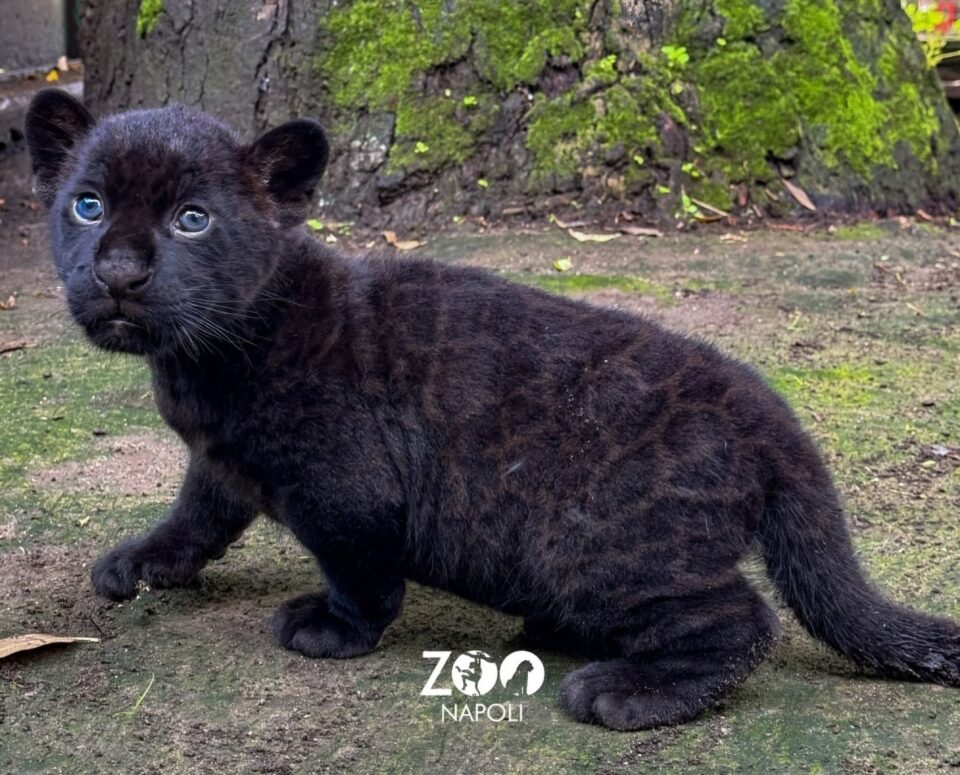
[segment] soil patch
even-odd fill
[[[101,438],[96,441],[98,455],[86,460],[70,460],[37,472],[31,476],[31,483],[46,491],[104,493],[115,496],[132,496],[169,498],[176,495],[178,483],[182,479],[187,457],[185,448],[173,441],[148,431],[114,438]]]
[[[712,291],[695,293],[679,292],[676,305],[665,306],[652,297],[633,294],[616,289],[606,289],[598,292],[583,294],[582,298],[598,305],[616,308],[643,315],[658,321],[670,328],[686,332],[707,333],[729,328],[740,323],[744,317],[739,308],[743,300],[723,292]]]

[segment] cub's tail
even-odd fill
[[[856,558],[837,495],[825,467],[812,443],[805,437],[790,445],[792,453],[801,448],[800,462],[782,460],[768,496],[766,510],[760,533],[763,553],[774,584],[808,631],[859,665],[873,668],[888,676],[960,687],[960,626],[950,620],[919,613],[888,600],[867,581]]]

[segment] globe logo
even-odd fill
[[[480,696],[489,692],[496,684],[499,672],[496,664],[487,653],[477,650],[473,650],[460,655],[453,663],[451,678],[455,686],[464,694],[470,696]]]

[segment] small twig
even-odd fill
[[[730,217],[730,213],[706,202],[690,196],[690,200],[695,204],[702,208],[707,210],[721,217]]]
[[[98,622],[93,618],[92,614],[88,614],[87,618],[95,627],[103,638],[106,638],[106,634]]]

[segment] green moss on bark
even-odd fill
[[[725,20],[725,35],[737,39],[747,38],[754,35],[766,26],[766,18],[763,10],[750,0],[716,0],[716,10]]]
[[[640,57],[634,73],[620,73],[615,67],[616,55],[610,55],[584,67],[585,79],[581,87],[552,99],[538,94],[528,118],[527,145],[534,155],[533,184],[537,186],[550,176],[565,177],[576,171],[589,170],[603,164],[603,156],[618,146],[622,147],[621,157],[628,161],[623,176],[625,185],[650,177],[643,168],[646,157],[657,158],[661,149],[659,123],[666,118],[682,126],[688,125],[688,117],[670,89],[678,80],[661,59],[653,55]]]
[[[733,181],[770,179],[776,174],[768,159],[793,156],[801,147],[826,171],[845,169],[868,180],[878,167],[895,168],[897,144],[905,143],[914,157],[931,172],[935,169],[930,140],[940,132],[940,123],[930,95],[922,93],[920,85],[902,77],[903,50],[914,42],[897,37],[885,40],[882,57],[874,67],[857,55],[846,31],[859,16],[877,10],[871,0],[840,5],[827,0],[788,0],[781,14],[770,20],[749,0],[722,0],[716,10],[726,17],[723,32],[724,46],[714,45],[698,54],[690,74],[699,88],[704,146],[712,165]],[[758,36],[767,31],[780,33],[786,40],[767,55]]]
[[[907,154],[912,168],[936,173],[935,139],[951,131],[936,104],[939,94],[909,50],[917,45],[907,24],[889,26],[889,9],[875,0],[854,0],[840,5],[832,0],[720,0],[695,4],[671,22],[672,36],[648,50],[619,39],[613,20],[600,36],[588,23],[593,5],[589,0],[532,0],[503,6],[478,0],[356,1],[330,11],[323,21],[324,43],[317,61],[335,103],[346,116],[364,112],[393,114],[394,134],[387,139],[387,170],[436,172],[469,160],[486,141],[506,98],[520,88],[530,92],[530,108],[522,119],[532,163],[523,173],[534,193],[587,178],[616,194],[664,196],[665,185],[679,202],[682,190],[723,209],[732,206],[732,185],[763,185],[779,177],[781,164],[795,165],[800,180],[815,190],[843,177],[867,188],[878,175],[897,170]],[[544,84],[559,73],[566,86],[547,88]],[[614,2],[606,11],[612,18],[621,12]],[[904,78],[904,62],[914,76]],[[687,140],[676,141],[677,127]]]
[[[450,163],[459,163],[472,154],[478,136],[490,126],[497,105],[496,95],[536,81],[550,57],[564,57],[571,61],[581,60],[584,50],[581,38],[590,4],[581,0],[536,0],[515,4],[492,4],[479,0],[463,0],[455,4],[437,0],[378,2],[374,0],[360,0],[331,12],[323,23],[332,45],[316,62],[327,79],[335,103],[342,108],[388,111],[397,114],[396,132],[390,158],[391,167],[436,169]],[[431,94],[426,77],[454,66],[469,54],[482,88],[463,94]]]
[[[152,31],[164,7],[164,0],[141,0],[136,21],[136,26],[137,32],[140,37],[144,37]]]
[[[413,101],[404,101],[396,107],[396,141],[391,151],[391,163],[395,166],[407,169],[420,169],[433,170],[447,163],[460,163],[467,159],[473,151],[475,135],[471,132],[468,123],[457,119],[458,106],[452,97],[426,97]]]

